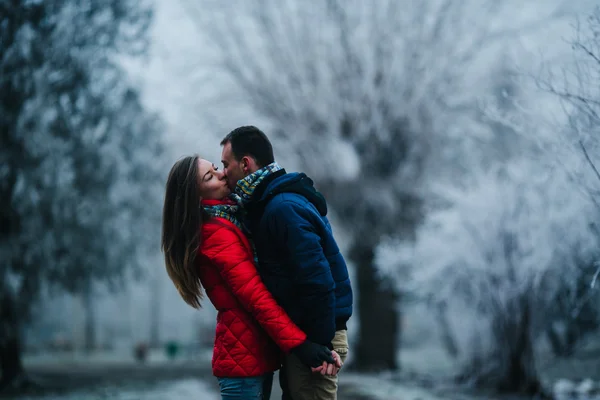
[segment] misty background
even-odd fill
[[[595,1],[431,0],[416,2],[384,0],[254,1],[1,1],[0,5],[0,178],[0,321],[0,371],[3,389],[11,396],[63,396],[47,398],[102,398],[96,386],[110,387],[110,398],[177,398],[191,395],[218,398],[209,360],[217,313],[207,301],[199,312],[183,303],[166,273],[160,249],[160,219],[166,176],[178,158],[195,153],[220,165],[220,141],[232,128],[252,124],[264,130],[273,142],[277,161],[287,169],[307,172],[327,198],[335,234],[349,264],[356,300],[349,326],[350,349],[348,367],[340,373],[340,398],[383,399],[408,398],[498,398],[499,394],[591,399],[600,394],[599,234],[600,180],[598,165],[600,109],[600,11]]]

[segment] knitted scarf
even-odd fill
[[[235,194],[237,194],[242,205],[248,203],[251,199],[255,189],[267,176],[283,168],[274,162],[258,170],[244,178],[238,181],[235,190]]]
[[[254,261],[257,266],[258,264],[258,260],[254,243],[249,235],[249,231],[243,223],[243,210],[241,204],[241,199],[235,194],[231,194],[224,202],[217,204],[207,204],[208,202],[203,203],[202,206],[204,209],[210,216],[223,218],[231,222],[239,228],[247,237],[252,248]]]
[[[239,203],[238,199],[236,195],[231,195],[227,200],[220,204],[203,204],[202,206],[204,209],[210,216],[223,218],[231,222],[243,231],[246,230],[240,220],[242,216],[241,213],[242,210]]]

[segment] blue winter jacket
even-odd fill
[[[314,188],[312,180],[302,173],[290,173],[280,170],[270,175],[255,189],[252,199],[246,207],[249,226],[256,249],[259,262],[259,272],[266,286],[292,319],[307,335],[311,341],[329,346],[337,330],[346,329],[346,323],[352,313],[353,296],[347,266],[335,240],[327,216],[327,206],[324,197]]]

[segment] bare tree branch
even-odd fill
[[[600,173],[591,159],[584,145],[582,140],[578,140],[579,144],[582,151],[587,161],[594,172],[599,181],[600,181]]]

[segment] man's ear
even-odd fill
[[[240,161],[241,166],[242,164],[242,169],[246,174],[250,174],[259,170],[260,168],[253,156],[244,156]]]
[[[251,157],[247,156],[243,156],[241,160],[240,161],[241,166],[244,172],[245,173],[249,174],[250,172],[251,166],[252,161],[253,161]]]

